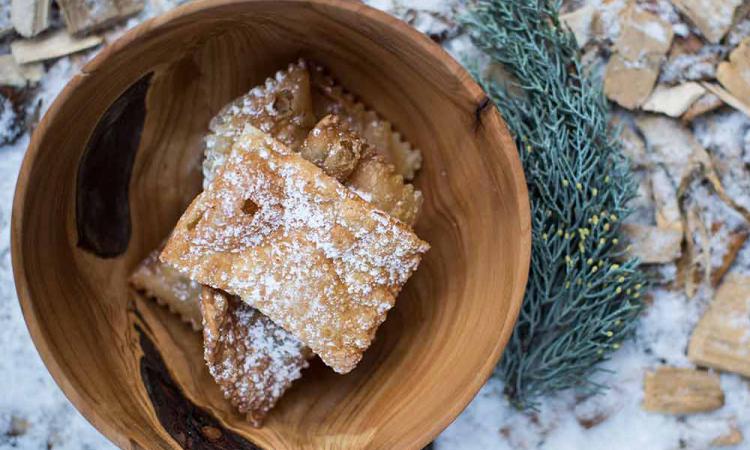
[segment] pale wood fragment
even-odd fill
[[[628,109],[635,109],[644,103],[650,95],[659,73],[659,68],[671,44],[673,37],[671,25],[659,17],[635,7],[629,7],[623,14],[620,34],[615,44],[615,51],[606,67],[604,82],[604,91],[608,98]]]
[[[16,31],[21,35],[25,37],[32,37],[38,34],[49,26],[50,8],[51,0],[11,0],[11,21]]]
[[[653,226],[637,224],[623,224],[622,229],[625,235],[629,238],[631,255],[640,259],[643,264],[665,264],[676,260],[681,254],[681,244],[683,236],[682,230],[678,230]]]
[[[674,183],[678,188],[687,181],[689,175],[696,169],[712,170],[712,164],[707,152],[694,137],[691,131],[678,121],[667,117],[654,115],[641,115],[636,118],[636,124],[646,140],[649,156],[654,164],[660,164],[666,168]]]
[[[719,85],[715,83],[703,82],[702,84],[706,89],[714,94],[727,104],[732,107],[750,117],[750,99],[746,100],[742,100],[736,97]]]
[[[717,109],[724,105],[724,103],[718,96],[711,92],[707,92],[693,103],[681,117],[682,122],[690,122],[697,117],[709,112]]]
[[[736,425],[732,425],[728,433],[724,434],[713,439],[710,444],[715,447],[735,446],[741,444],[744,438],[742,432],[738,429]]]
[[[724,394],[721,387],[719,378],[716,374],[689,368],[660,367],[654,371],[646,373],[644,380],[644,396],[643,409],[648,411],[669,414],[687,414],[717,410],[724,404]]]
[[[696,25],[706,39],[712,43],[718,43],[728,31],[737,18],[742,15],[744,9],[740,7],[744,0],[672,0],[673,5],[685,15]]]
[[[717,78],[724,88],[735,97],[741,100],[746,106],[750,100],[750,37],[746,38],[730,53],[728,61],[721,62],[717,69]]]
[[[39,82],[44,73],[44,69],[42,63],[35,63],[20,65],[16,62],[12,55],[0,55],[0,86],[24,87],[29,83],[34,83]]]
[[[657,86],[643,106],[643,110],[661,113],[673,117],[678,117],[687,111],[690,106],[706,93],[706,89],[698,83],[694,82],[687,82],[673,87],[661,85]]]
[[[712,302],[694,330],[688,346],[688,358],[696,364],[736,373],[746,376],[750,376],[750,277],[736,274],[728,274],[718,289]]]
[[[100,0],[93,2],[86,0],[57,0],[61,10],[68,31],[73,34],[78,34],[85,33],[102,28],[112,23],[132,15],[142,10],[144,6],[144,0]]]
[[[572,12],[560,15],[560,20],[569,26],[575,35],[578,46],[582,48],[591,40],[592,34],[592,27],[597,15],[597,8],[592,5],[586,5]]]
[[[76,38],[71,36],[63,30],[38,38],[30,40],[17,40],[11,43],[11,51],[14,58],[19,64],[23,64],[56,58],[88,49],[96,46],[102,43],[102,38],[98,36],[91,36],[83,38]]]

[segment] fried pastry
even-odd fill
[[[176,314],[184,321],[190,324],[195,331],[201,330],[202,318],[198,303],[198,299],[201,291],[201,285],[187,278],[176,270],[162,263],[158,259],[161,248],[155,250],[144,259],[130,276],[129,281],[136,290],[144,292],[147,296],[156,300],[159,304],[168,307],[170,311]]]
[[[197,282],[238,295],[308,346],[338,373],[346,373],[355,367],[403,285],[415,269],[429,246],[412,232],[409,227],[373,207],[287,147],[249,124],[214,180],[193,202],[179,221],[161,256],[161,260],[175,267]]]
[[[375,207],[411,226],[415,223],[423,202],[422,193],[409,183],[405,183],[403,177],[397,173],[393,165],[386,163],[380,155],[371,153],[361,158],[357,166],[346,182],[347,186]]]
[[[266,415],[292,383],[301,376],[301,371],[308,366],[308,360],[313,353],[300,342],[275,324],[268,318],[238,298],[208,287],[203,287],[200,303],[204,321],[204,355],[211,374],[230,403],[243,413],[253,426],[260,426]]]
[[[349,126],[354,131],[364,138],[380,154],[389,162],[393,164],[398,172],[407,180],[412,180],[416,172],[421,167],[422,157],[418,150],[412,148],[393,127],[391,123],[383,119],[375,112],[367,108],[351,94],[347,92],[326,73],[322,66],[312,63],[308,63],[311,81],[312,93],[312,101],[316,117],[320,118],[329,114],[334,114],[341,117]]]
[[[234,140],[247,123],[271,135],[294,150],[298,148],[316,122],[311,101],[310,77],[306,62],[302,60],[292,64],[285,70],[278,71],[273,77],[268,78],[262,86],[257,86],[244,95],[239,97],[224,107],[209,123],[209,131],[204,140],[205,147],[203,168],[204,178],[204,188],[210,183],[217,168],[221,166],[232,147]]]
[[[350,130],[348,124],[335,115],[327,115],[317,123],[301,146],[300,153],[304,158],[322,168],[325,173],[340,180],[366,201],[382,211],[410,225],[415,223],[423,201],[421,192],[405,181],[392,164],[386,162],[382,156],[373,151],[372,147],[354,131]]]
[[[368,146],[360,136],[348,129],[338,116],[328,115],[319,121],[307,136],[300,148],[300,153],[303,158],[321,168],[326,174],[343,182],[348,179],[357,166],[363,154],[368,152]]]

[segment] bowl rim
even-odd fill
[[[478,99],[478,104],[488,98],[464,67],[443,48],[421,32],[394,16],[363,3],[346,0],[196,0],[146,20],[126,32],[114,42],[106,46],[74,75],[57,96],[33,132],[18,175],[13,201],[11,221],[11,260],[16,289],[23,316],[33,342],[47,370],[67,398],[86,420],[109,440],[120,448],[130,448],[131,440],[101,416],[89,401],[77,393],[46,339],[40,328],[24,267],[24,260],[21,248],[22,222],[29,183],[29,175],[40,151],[40,143],[50,123],[58,117],[60,109],[86,77],[91,76],[100,65],[115,57],[129,45],[156,29],[167,25],[173,21],[202,11],[234,4],[257,3],[285,3],[287,7],[323,6],[346,10],[376,22],[415,42],[421,51],[429,54],[458,77],[462,87]],[[527,284],[531,255],[531,221],[526,180],[514,141],[508,138],[509,145],[492,150],[505,153],[510,164],[509,177],[517,192],[518,204],[518,221],[520,253],[511,282],[520,288],[512,292],[507,316],[501,325],[502,331],[492,351],[477,370],[477,374],[470,385],[450,405],[446,405],[445,412],[430,426],[425,428],[410,444],[419,449],[428,444],[450,425],[469,404],[492,374],[509,340],[519,313]],[[488,108],[485,125],[501,127],[501,134],[511,136],[497,108]]]

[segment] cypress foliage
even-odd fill
[[[559,2],[548,0],[477,0],[462,20],[476,45],[486,53],[492,62],[501,64],[510,76],[510,81],[501,81],[475,73],[488,95],[498,107],[515,138],[526,176],[532,211],[532,257],[528,284],[519,319],[497,372],[505,381],[506,394],[520,408],[533,408],[538,397],[559,390],[574,387],[593,393],[601,387],[591,380],[598,363],[606,359],[633,332],[642,304],[641,298],[647,282],[636,261],[629,258],[621,240],[621,220],[629,214],[628,202],[635,194],[635,184],[615,133],[609,129],[608,106],[599,81],[589,78],[582,64],[574,35],[558,19]]]

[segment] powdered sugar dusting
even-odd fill
[[[262,131],[270,134],[294,150],[298,148],[315,122],[312,110],[309,76],[305,61],[301,60],[288,66],[286,70],[278,71],[274,76],[267,79],[262,86],[255,87],[251,91],[228,104],[214,117],[209,125],[210,131],[204,139],[205,147],[203,169],[205,188],[209,185],[219,167],[224,164],[234,142],[246,123],[251,124]]]
[[[258,427],[267,413],[295,380],[301,377],[301,371],[308,366],[309,350],[300,342],[257,311],[237,298],[228,296],[221,292],[205,288],[201,300],[205,321],[204,334],[205,356],[210,372],[221,388],[224,394],[240,412],[246,413],[249,421]]]
[[[414,235],[408,227],[365,203],[355,194],[259,130],[248,125],[226,163],[219,171],[215,180],[183,216],[161,257],[199,282],[241,297],[310,347],[337,371],[346,372],[354,367],[369,344],[386,311],[391,308],[400,289],[415,269],[428,246]],[[252,212],[244,211],[249,204]]]

